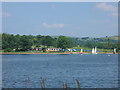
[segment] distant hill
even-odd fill
[[[72,37],[73,40],[83,41],[96,42],[105,42],[109,40],[111,42],[117,42],[118,40],[118,36],[112,36],[110,37],[95,38],[85,37],[78,38],[74,38]]]
[[[112,36],[108,37],[98,37],[102,39],[109,38],[112,40],[118,40],[118,36]],[[73,37],[69,36],[65,36],[71,38],[76,38],[85,39],[89,39],[93,37],[77,37],[71,36]],[[50,36],[53,37],[60,37],[56,35],[57,36]],[[95,37],[94,36],[94,38],[95,38]]]
[[[106,37],[95,38],[87,37],[73,37],[67,36],[70,38],[74,41],[77,42],[84,43],[91,42],[92,43],[97,42],[101,43],[108,42],[108,41],[113,43],[118,41],[118,36],[114,36]],[[54,38],[58,38],[60,36],[51,36]]]
[[[107,48],[109,44],[110,49],[111,48],[116,47],[118,46],[116,46],[118,41],[118,36],[113,36],[109,37],[105,37],[97,38],[83,37],[78,38],[74,37],[71,37],[71,38],[73,41],[74,46],[78,46],[78,45],[82,47],[89,47],[90,48],[96,46],[99,48]]]
[[[111,40],[118,40],[118,36],[110,36],[112,37],[107,37]],[[104,38],[101,39],[103,39],[107,38],[105,36]]]

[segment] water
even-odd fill
[[[40,88],[40,78],[46,79],[46,87],[49,88],[62,88],[63,86],[63,82],[65,82],[67,83],[69,87],[74,88],[75,86],[76,79],[79,80],[80,84],[82,88],[117,88],[118,86],[118,55],[112,55],[114,54],[109,55],[105,54],[99,54],[95,55],[87,54],[82,55],[76,54],[65,55],[45,54],[41,54],[37,55],[3,55],[3,87],[6,88],[27,88],[25,87],[32,88]]]

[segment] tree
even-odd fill
[[[57,47],[60,48],[64,49],[69,48],[73,47],[72,46],[72,40],[71,39],[64,36],[59,36],[58,40],[57,41]]]
[[[18,34],[14,36],[14,41],[15,39],[14,44],[14,49],[16,49],[16,50],[20,48],[20,40],[21,36]]]
[[[49,46],[53,46],[54,44],[54,39],[53,38],[49,36],[45,36],[44,38],[43,36],[41,43],[42,41],[42,45]]]
[[[13,50],[16,46],[16,41],[15,36],[11,34],[7,34],[3,33],[2,36],[2,48],[5,49],[10,48],[9,51],[10,49]]]
[[[21,50],[26,51],[30,49],[31,49],[32,43],[28,37],[24,35],[22,36],[21,36],[20,40],[20,44]]]
[[[37,34],[35,41],[35,43],[36,47],[40,47],[42,43],[42,41],[41,41],[43,37],[44,36],[38,35]]]
[[[91,48],[95,47],[95,44],[90,42],[87,42],[85,45],[85,47]]]

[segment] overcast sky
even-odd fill
[[[102,2],[104,3],[90,2],[56,2],[58,3],[52,2],[22,2],[24,3],[20,2],[17,3],[13,2],[5,3],[5,1],[2,5],[2,13],[3,21],[2,23],[3,29],[2,29],[4,33],[15,34],[25,34],[39,35],[37,34],[44,35],[63,35],[67,36],[84,37],[98,37],[113,36],[118,34],[118,27],[117,8],[118,6],[117,5],[118,3],[108,3]]]

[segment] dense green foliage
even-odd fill
[[[92,48],[96,46],[97,48],[104,49],[111,49],[115,48],[120,49],[120,45],[118,41],[118,40],[113,39],[108,37],[102,38],[91,38],[87,37],[81,38],[70,37],[62,36],[56,37],[48,36],[36,35],[38,36],[28,35],[16,35],[3,33],[2,36],[2,49],[7,52],[16,51],[27,51],[32,49],[30,48],[36,47],[40,47],[44,48],[48,47],[63,48],[63,49],[75,47],[81,47]]]
[[[49,46],[54,46],[55,41],[54,38],[53,38],[49,36],[46,36],[41,39],[42,43],[42,45]]]
[[[43,36],[39,35],[35,36],[31,35],[20,35],[22,36],[18,35],[15,35],[3,33],[2,36],[2,49],[7,52],[10,52],[15,50],[16,51],[26,51],[31,50],[32,47],[40,47],[44,48],[47,47],[56,47],[65,48],[63,49],[67,48],[72,47],[72,41],[71,39],[64,36],[61,36],[57,38],[54,38],[50,36]]]
[[[112,37],[98,38],[93,38],[86,37],[82,38],[72,38],[74,44],[72,45],[77,46],[77,45],[81,47],[86,47],[91,48],[96,47],[100,49],[111,49],[115,48],[120,49],[120,42],[117,41],[119,41],[117,37],[115,40],[113,36],[113,39]]]
[[[64,49],[69,48],[73,47],[72,46],[72,40],[71,39],[64,36],[59,36],[58,40],[57,41],[57,47],[60,48]]]

